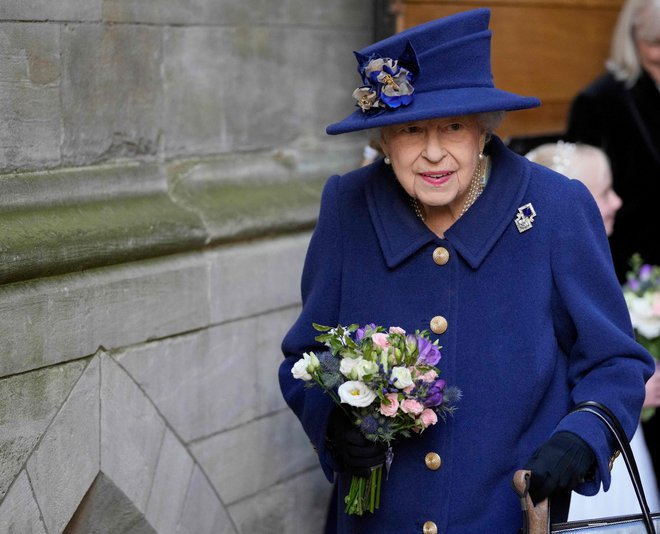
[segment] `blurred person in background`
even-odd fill
[[[612,232],[616,213],[622,206],[621,200],[613,189],[610,166],[606,155],[601,149],[588,145],[560,142],[544,144],[526,154],[527,159],[545,166],[572,179],[576,179],[584,183],[592,194],[600,211],[608,237]],[[639,514],[639,506],[625,464],[621,460],[614,463],[610,489],[606,492],[601,491],[596,496],[588,497],[574,493],[570,505],[569,520],[590,519],[615,515]],[[660,498],[650,454],[640,425],[631,441],[631,446],[637,463],[650,510],[654,512],[660,511]],[[660,387],[660,372],[658,370],[647,383],[644,407],[658,406],[657,398]]]
[[[646,263],[660,264],[660,225],[657,218],[657,203],[660,198],[660,65],[660,0],[628,0],[621,12],[613,35],[610,58],[607,63],[607,72],[578,94],[571,106],[567,131],[567,140],[601,147],[609,158],[613,174],[613,188],[623,201],[610,240],[615,268],[622,283],[629,268],[629,261],[634,253],[639,253]]]
[[[660,197],[660,0],[628,0],[622,9],[612,37],[610,58],[607,63],[607,72],[579,93],[572,104],[567,129],[567,139],[601,147],[610,159],[613,176],[613,188],[624,202],[617,215],[610,242],[614,265],[620,282],[624,282],[630,259],[636,253],[640,254],[645,263],[660,265],[660,224],[657,207]],[[657,480],[660,480],[660,415],[656,415],[642,424],[646,440],[652,455]]]

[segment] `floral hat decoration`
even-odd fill
[[[358,71],[362,77],[363,85],[357,88],[353,93],[353,97],[357,100],[357,104],[363,112],[380,108],[389,109],[410,104],[413,99],[414,88],[412,82],[419,70],[415,53],[410,42],[407,42],[405,50],[399,59],[366,56],[355,51],[355,55],[358,62]]]
[[[342,121],[329,125],[326,130],[328,134],[336,134],[414,121],[492,111],[525,109],[540,106],[538,98],[522,96],[498,89],[494,85],[490,62],[490,50],[491,32],[488,28],[491,10],[482,8],[456,14],[416,26],[378,42],[355,53],[362,84],[353,93],[357,109]]]

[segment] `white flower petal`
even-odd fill
[[[338,392],[341,402],[357,407],[365,407],[370,405],[377,397],[375,393],[363,383],[359,381],[347,381],[338,388]]]

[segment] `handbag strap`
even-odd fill
[[[656,534],[648,504],[646,499],[637,465],[629,442],[621,424],[615,415],[604,405],[595,401],[585,401],[575,406],[570,413],[579,412],[585,412],[590,413],[598,417],[607,427],[615,439],[623,457],[639,504],[641,509],[645,526],[648,534]]]
[[[616,416],[605,406],[595,401],[585,401],[576,405],[569,413],[580,412],[591,413],[600,419],[606,426],[615,439],[623,457],[642,512],[642,518],[647,534],[656,534],[656,532],[642,485],[637,465],[628,440],[624,430]],[[523,516],[523,534],[550,533],[549,511],[550,507],[549,498],[534,506],[528,493],[531,473],[525,470],[518,470],[514,475],[512,484],[520,499]]]

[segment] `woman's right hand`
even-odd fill
[[[386,453],[388,447],[386,443],[369,441],[353,423],[341,408],[335,407],[330,417],[327,434],[328,446],[341,472],[347,472],[353,475],[365,477],[369,476],[372,468],[384,464]]]
[[[646,383],[646,394],[643,406],[643,408],[647,408],[656,407],[660,406],[660,367],[656,366],[656,371]]]

